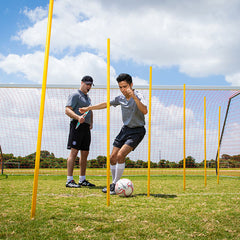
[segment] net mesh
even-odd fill
[[[240,115],[238,110],[240,107],[240,93],[238,92],[239,93],[235,94],[229,98],[229,107],[226,112],[224,122],[225,120],[225,125],[223,126],[221,142],[220,159],[220,167],[223,168],[230,168],[228,169],[235,168],[231,170],[233,175],[237,175],[237,173],[236,168],[240,168]]]
[[[0,143],[3,152],[5,173],[11,174],[18,173],[33,173],[37,141],[41,92],[41,87],[0,87],[0,109],[1,113],[0,124]],[[183,154],[183,88],[168,88],[154,87],[152,93],[151,152],[151,174],[162,174],[167,167],[175,174],[181,173]],[[239,92],[237,90],[225,89],[213,89],[187,88],[186,93],[186,155],[187,167],[196,168],[203,167],[204,153],[204,97],[206,97],[207,147],[207,153],[208,167],[212,169],[210,174],[214,174],[215,162],[218,143],[218,109],[220,105],[222,110],[221,119],[221,124],[223,124],[229,98]],[[66,162],[69,152],[66,148],[69,129],[69,117],[64,114],[66,101],[69,95],[74,92],[77,88],[48,87],[46,93],[42,140],[41,149],[40,174],[66,174]],[[106,175],[106,157],[107,147],[106,120],[107,110],[94,110],[94,125],[92,131],[92,139],[88,161],[87,175]],[[232,156],[240,154],[239,150],[240,126],[238,114],[240,97],[235,97],[232,101],[221,147],[221,156],[225,154]],[[147,175],[148,141],[148,131],[146,131],[146,136],[137,148],[130,153],[126,162],[127,167],[124,174],[128,175],[135,174]],[[112,143],[122,126],[121,107],[110,107],[110,142]],[[93,105],[107,100],[107,88],[93,87],[89,94]],[[149,103],[149,90],[145,87],[137,87]],[[120,94],[119,88],[111,88],[110,99]],[[148,130],[148,114],[146,114],[146,130]],[[75,172],[79,166],[76,160]]]

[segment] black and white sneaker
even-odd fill
[[[89,181],[85,179],[84,181],[77,183],[81,186],[88,187],[95,187],[95,184],[90,183]]]
[[[115,184],[113,183],[111,184],[110,185],[110,195],[116,195],[115,188]],[[103,194],[104,193],[107,193],[107,187],[106,187],[102,189]]]
[[[78,188],[82,187],[78,184],[75,184],[77,183],[73,180],[69,181],[67,184],[66,182],[66,187],[74,188]]]

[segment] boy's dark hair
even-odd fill
[[[120,82],[125,81],[130,85],[132,82],[132,78],[129,74],[123,73],[119,75],[116,80],[117,80],[118,84]]]

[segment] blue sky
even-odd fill
[[[133,76],[135,85],[147,85],[149,78],[149,67],[153,65],[153,85],[200,85],[223,86],[240,86],[240,61],[238,56],[240,37],[238,28],[240,21],[239,15],[240,5],[239,1],[210,1],[206,0],[194,1],[181,0],[181,4],[176,0],[169,1],[141,0],[121,1],[99,0],[55,0],[50,51],[48,78],[48,84],[78,84],[83,75],[88,74],[94,77],[96,85],[106,85],[106,62],[107,38],[111,39],[111,81],[114,85],[116,76],[122,72],[128,72]],[[0,1],[0,25],[1,29],[0,48],[0,83],[26,83],[33,84],[42,82],[42,75],[47,24],[48,0],[11,0],[7,1]]]
[[[116,76],[124,71],[133,75],[134,85],[149,85],[149,67],[153,66],[153,85],[181,85],[235,86],[239,88],[240,84],[240,33],[239,29],[240,21],[240,1],[228,0],[202,0],[198,1],[182,0],[171,0],[167,1],[155,0],[123,0],[119,1],[105,0],[55,0],[54,5],[48,75],[47,84],[61,84],[78,85],[83,75],[93,75],[95,85],[106,85],[107,38],[111,38],[111,84],[116,84]],[[0,84],[42,84],[42,78],[47,25],[48,8],[49,0],[9,0],[0,2],[0,25],[1,29],[0,48]],[[181,160],[182,154],[182,93],[165,95],[160,90],[158,96],[155,90],[153,95],[152,126],[152,138],[157,140],[153,141],[154,159],[158,159],[159,147],[163,157],[167,159]],[[25,150],[22,146],[23,141],[14,141],[29,131],[33,134],[26,140],[34,145],[37,131],[36,127],[37,111],[33,111],[39,102],[39,91],[16,90],[9,92],[2,89],[1,112],[5,113],[0,120],[2,143],[8,138],[9,146],[3,146],[6,152],[13,152],[12,141],[20,146],[15,149]],[[188,96],[187,113],[188,143],[192,146],[197,146],[196,153],[191,149],[187,152],[201,161],[203,153],[200,136],[203,132],[203,112],[199,107],[205,93],[200,91],[202,95],[191,94],[189,90]],[[230,92],[225,93],[218,91],[214,95],[212,91],[207,97],[209,147],[208,151],[210,159],[216,154],[218,105],[222,104],[223,117]],[[50,96],[46,105],[59,123],[64,124],[59,132],[55,130],[58,126],[48,126],[45,131],[50,131],[47,142],[56,143],[52,141],[53,131],[60,136],[55,139],[61,139],[61,149],[65,149],[69,120],[64,114],[64,108],[69,89],[65,90],[62,94]],[[102,133],[105,125],[105,112],[100,111],[95,114],[96,126],[93,133],[97,142],[102,142]],[[107,95],[100,89],[99,96],[91,90],[92,103],[97,103]],[[37,98],[35,105],[25,109],[24,119],[18,113],[24,111],[18,107],[32,105],[33,98]],[[14,133],[9,137],[9,122],[15,123],[10,126]],[[119,121],[119,112],[114,117],[113,121]],[[31,153],[35,151],[35,146],[26,150]],[[233,129],[240,129],[238,120]],[[14,108],[9,113],[9,101]],[[178,153],[177,157],[166,155]],[[146,148],[142,147],[145,155],[147,153]],[[10,93],[9,98],[3,96]],[[162,136],[166,137],[166,141],[162,140]],[[29,94],[27,99],[24,91]],[[23,98],[23,104],[18,102]],[[96,149],[97,155],[101,151]],[[217,95],[217,99],[211,100]]]

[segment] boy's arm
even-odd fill
[[[79,112],[82,113],[83,113],[90,110],[100,110],[106,108],[107,108],[107,103],[105,102],[91,106],[80,108],[79,107]]]
[[[129,96],[133,98],[138,108],[144,115],[148,113],[147,106],[144,105],[138,98],[135,94],[133,90],[133,89],[128,88],[126,91],[128,92]]]
[[[135,101],[136,104],[138,108],[144,115],[148,113],[147,106],[146,106],[137,98],[135,94],[132,95],[134,96],[132,96]]]

